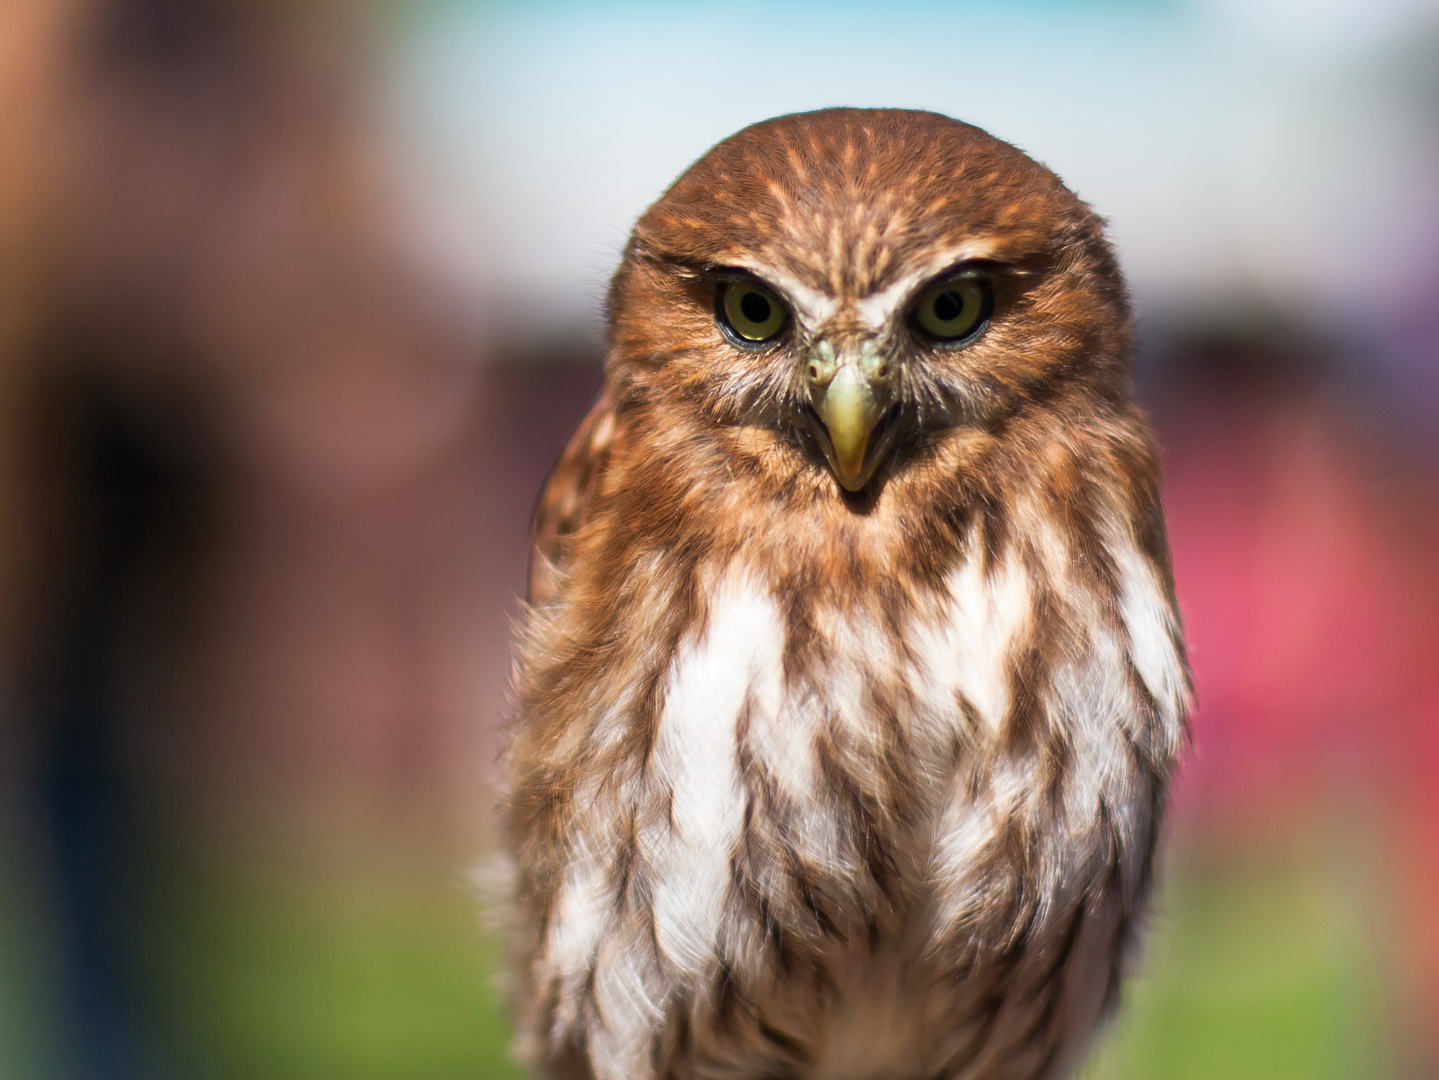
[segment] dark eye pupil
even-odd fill
[[[933,312],[938,319],[945,322],[953,321],[959,317],[963,311],[964,305],[963,300],[957,292],[950,290],[939,294],[933,302]]]
[[[745,294],[741,299],[739,305],[740,311],[747,320],[757,324],[762,324],[769,320],[772,310],[771,305],[767,299],[759,293],[752,291]]]

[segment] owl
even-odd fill
[[[512,952],[518,1053],[541,1075],[559,1080],[915,1080],[1058,1077],[1070,1072],[1116,999],[1144,914],[1165,792],[1183,744],[1190,685],[1172,584],[1153,445],[1131,396],[1130,319],[1124,284],[1099,218],[1042,165],[973,126],[923,111],[836,109],[777,118],[742,130],[701,157],[638,221],[609,289],[607,369],[600,395],[550,475],[534,519],[530,596],[516,651],[517,719],[507,757],[507,835],[515,870]]]

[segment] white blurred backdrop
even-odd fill
[[[1429,277],[1439,236],[1439,126],[1435,122],[1439,5],[1432,0],[1181,0],[1173,2],[936,2],[671,5],[649,2],[574,3],[550,0],[535,4],[431,3],[408,7],[386,90],[391,137],[402,145],[404,212],[426,259],[441,267],[490,334],[533,336],[537,325],[594,328],[606,280],[637,214],[707,147],[747,124],[777,114],[842,104],[928,108],[978,124],[1042,160],[1108,218],[1142,312],[1218,317],[1235,308],[1274,307],[1320,325],[1364,326],[1420,301],[1414,284]]]

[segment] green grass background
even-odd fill
[[[523,1075],[509,1059],[495,939],[482,931],[476,901],[458,875],[334,872],[172,855],[151,881],[142,942],[154,996],[142,1006],[161,1044],[173,1049],[180,1075],[206,1080],[516,1080]],[[1322,859],[1286,857],[1235,864],[1181,855],[1171,859],[1142,975],[1130,986],[1120,1020],[1101,1042],[1084,1080],[1374,1080],[1394,1075],[1383,975],[1366,929],[1367,911],[1352,897],[1351,878]],[[22,1080],[45,1078],[43,996],[23,898],[0,885],[0,1076]]]

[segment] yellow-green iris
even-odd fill
[[[988,315],[989,297],[983,280],[973,276],[962,276],[944,280],[931,285],[922,295],[915,309],[915,318],[921,328],[928,334],[942,342],[955,342],[970,336]]]
[[[724,283],[721,287],[720,312],[727,326],[744,342],[763,343],[775,338],[785,326],[788,313],[782,302],[771,290],[754,281],[744,280]]]

